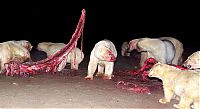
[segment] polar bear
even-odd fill
[[[174,107],[184,109],[189,109],[191,104],[193,103],[193,108],[198,109],[200,108],[200,73],[194,70],[182,70],[172,66],[158,62],[158,63],[153,66],[150,70],[148,76],[151,77],[155,77],[161,79],[163,83],[164,95],[164,97],[159,100],[160,103],[165,104],[169,102],[175,96],[181,97],[180,98],[179,104],[174,104]]]
[[[141,38],[139,39],[135,39],[129,42],[129,51],[131,51],[135,49],[139,52],[141,52],[141,57],[140,66],[143,66],[145,60],[149,58],[153,58],[157,60],[158,62],[167,63],[171,64],[173,59],[175,55],[175,52],[174,47],[171,42],[166,41],[164,42],[158,39],[148,38]]]
[[[25,40],[20,40],[16,41],[14,40],[13,42],[22,46],[28,50],[29,51],[31,51],[33,47],[29,41]]]
[[[1,64],[0,69],[0,73],[2,73],[5,68],[4,64],[14,60],[22,62],[31,61],[30,51],[32,47],[30,43],[30,42],[23,40],[19,41],[9,41],[1,43],[0,44],[0,66]]]
[[[177,39],[173,37],[160,37],[159,39],[163,41],[169,41],[174,45],[175,49],[175,55],[172,61],[172,64],[177,65],[181,65],[183,61],[182,57],[184,49],[182,42],[181,42]]]
[[[129,43],[130,42],[125,42],[127,41],[123,42],[123,43],[121,47],[121,55],[124,56],[130,56],[130,53],[128,53]]]
[[[200,67],[200,51],[195,51],[197,52],[192,53],[183,64],[183,66],[184,66],[190,69],[199,69]]]
[[[144,61],[148,58],[154,58],[158,61],[164,63],[177,65],[181,63],[182,59],[183,47],[182,43],[176,39],[171,37],[162,37],[160,38],[143,38],[131,40],[129,43],[129,52],[135,49],[139,52],[141,52],[141,55],[140,66],[143,66]]]
[[[42,42],[37,45],[37,50],[45,52],[47,54],[47,58],[48,57],[52,56],[60,50],[65,47],[65,44],[64,43],[60,43],[46,42]],[[75,48],[77,49],[73,49],[67,56],[67,63],[70,63],[71,67],[71,69],[76,70],[78,70],[79,66],[79,64],[83,61],[84,57],[84,53],[82,52],[81,51],[79,48]],[[76,58],[74,54],[76,53]]]
[[[96,75],[97,76],[103,75],[103,79],[111,79],[113,71],[114,66],[114,62],[116,61],[117,56],[117,52],[115,46],[110,40],[109,40],[106,39],[102,40],[95,44],[95,45],[92,51],[91,50],[90,58],[88,66],[88,70],[87,75],[85,78],[87,80],[93,80],[93,76],[98,66],[98,71]]]

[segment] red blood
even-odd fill
[[[148,80],[148,70],[150,70],[154,64],[158,63],[157,62],[154,58],[148,58],[144,63],[144,65],[139,69],[135,71],[133,71],[131,72],[135,75],[139,75],[143,77],[141,78],[145,81]]]
[[[132,83],[130,82],[118,81],[116,85],[117,89],[118,88],[129,90],[137,93],[148,93],[149,95],[150,91],[148,87],[143,87],[137,84]]]
[[[109,61],[109,62],[113,62],[117,59],[116,58],[112,52],[113,51],[109,50],[107,52],[111,57]]]
[[[47,72],[54,73],[59,70],[57,69],[58,67],[62,62],[62,61],[66,60],[67,56],[72,49],[76,48],[77,42],[81,35],[82,35],[85,21],[85,15],[86,13],[84,8],[82,11],[82,13],[75,31],[72,37],[68,43],[64,48],[59,51],[54,55],[50,57],[40,61],[35,62],[31,62],[21,63],[16,61],[12,61],[6,64],[5,65],[6,71],[5,69],[5,74],[8,75],[12,76],[14,75],[18,75],[22,76],[27,74],[31,75],[40,74],[42,72]]]
[[[157,63],[157,61],[153,58],[148,58],[144,63],[144,65],[139,69],[135,71],[136,70],[132,71],[131,70],[131,74],[135,75],[136,77],[136,75],[140,77],[141,77],[142,80],[147,82],[148,78],[148,72],[153,66],[153,65]],[[121,80],[122,81],[117,81],[116,87],[119,88],[123,89],[130,90],[137,93],[148,93],[149,95],[150,91],[148,87],[142,87],[141,85],[132,83],[131,82],[127,82],[127,79],[126,82]],[[188,69],[182,66],[172,65],[173,66],[174,66],[182,70],[186,70]]]
[[[153,66],[153,65],[157,63],[157,61],[153,58],[148,58],[144,63],[144,65],[139,69],[135,71],[133,71],[131,72],[135,75],[141,75],[143,80],[148,80],[148,72]],[[174,65],[170,65],[176,67],[182,70],[186,70],[188,69],[182,66]]]

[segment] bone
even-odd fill
[[[63,68],[62,64],[61,64],[64,60],[65,62],[67,58],[66,58],[69,53],[74,48],[76,48],[77,42],[80,37],[83,33],[83,31],[85,20],[85,15],[86,13],[84,8],[82,11],[82,13],[75,31],[70,40],[65,46],[65,47],[52,56],[43,60],[35,62],[31,62],[21,63],[16,61],[12,61],[6,64],[5,63],[6,69],[5,74],[8,75],[12,75],[10,76],[17,75],[23,76],[26,75],[34,75],[42,73],[53,73],[53,74],[57,72],[57,71],[61,71]]]
[[[47,57],[51,57],[52,56],[60,50],[65,47],[65,44],[64,43],[60,43],[46,42],[42,42],[38,44],[37,49],[40,51],[42,51],[46,53],[47,55]],[[70,53],[69,51],[69,54],[67,55],[67,59],[65,64],[68,63],[71,65],[71,69],[76,70],[78,70],[79,66],[79,64],[83,61],[84,57],[84,53],[78,48],[73,49]]]

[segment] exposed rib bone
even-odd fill
[[[42,72],[46,72],[55,73],[56,71],[60,71],[63,69],[65,65],[61,64],[64,63],[66,61],[67,57],[67,56],[71,50],[77,46],[77,42],[80,37],[83,33],[83,31],[85,20],[85,15],[86,13],[84,8],[82,11],[82,13],[75,31],[67,45],[59,51],[54,55],[50,57],[40,61],[35,62],[31,62],[21,63],[16,61],[12,61],[9,63],[5,64],[5,69],[6,67],[5,74],[7,75],[14,76],[12,75],[17,75],[24,76],[28,74],[30,75],[39,74]]]

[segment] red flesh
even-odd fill
[[[59,51],[54,55],[50,57],[40,61],[35,62],[31,62],[21,63],[16,61],[12,61],[4,65],[6,69],[4,74],[13,76],[14,75],[18,75],[23,76],[28,74],[31,75],[40,74],[42,72],[47,72],[54,73],[58,71],[58,67],[62,61],[66,60],[67,56],[72,49],[75,48],[76,48],[77,42],[81,35],[82,35],[85,21],[85,15],[86,13],[84,8],[82,11],[82,13],[75,31],[71,38],[69,42],[64,48]]]

